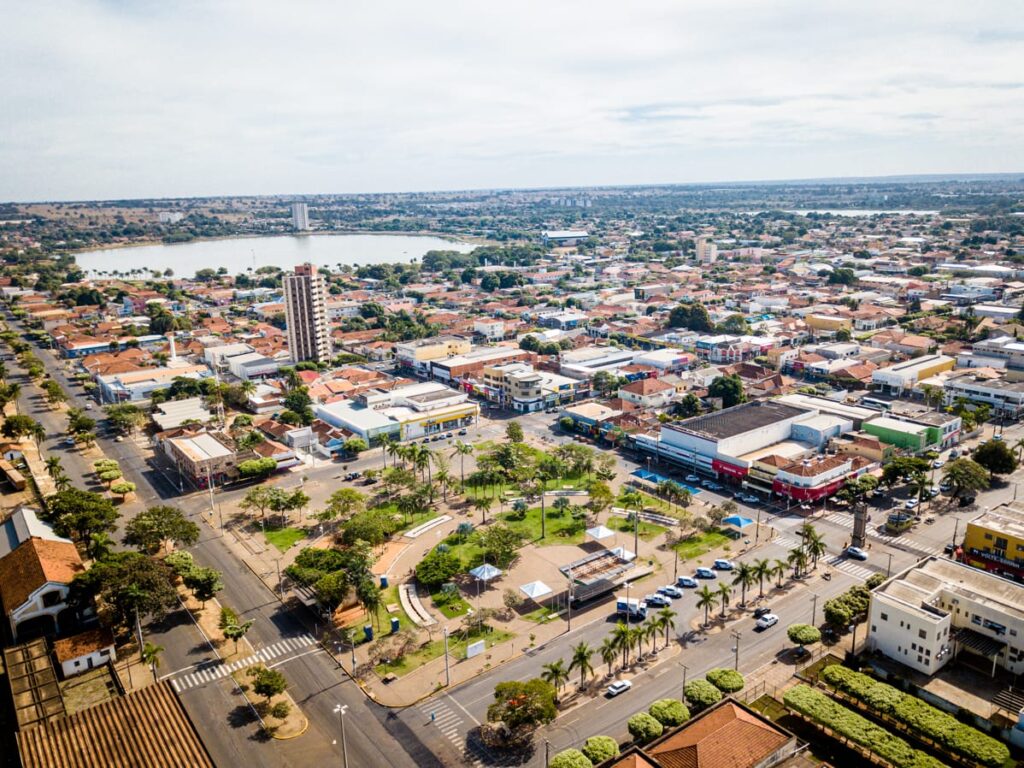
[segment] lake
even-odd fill
[[[395,235],[349,235],[310,234],[261,237],[244,237],[86,251],[74,254],[79,267],[91,273],[129,272],[133,269],[160,270],[172,269],[176,277],[192,277],[199,269],[224,267],[232,275],[265,266],[271,266],[288,269],[305,262],[336,269],[338,265],[359,265],[408,262],[432,250],[453,250],[467,253],[476,245],[429,236]]]

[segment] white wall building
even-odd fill
[[[1000,577],[945,558],[931,557],[896,575],[873,591],[869,613],[869,646],[917,671],[931,676],[960,653],[972,653],[991,665],[992,674],[999,666],[1016,675],[1024,670],[1024,586]]]
[[[305,231],[310,229],[308,210],[308,206],[306,203],[298,202],[292,204],[291,208],[292,216],[292,225],[295,230],[300,231]]]

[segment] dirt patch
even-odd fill
[[[250,693],[253,679],[248,673],[256,666],[232,672],[232,679],[244,691],[264,722],[267,733],[276,739],[283,740],[295,738],[305,733],[309,724],[301,710],[287,691],[267,700]],[[274,708],[286,705],[287,713],[283,718],[273,715]]]

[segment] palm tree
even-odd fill
[[[751,564],[741,562],[737,566],[732,582],[732,586],[741,586],[741,595],[740,606],[746,606],[746,601],[745,597],[747,589],[751,587],[757,579],[754,568]]]
[[[116,542],[105,532],[96,532],[91,535],[89,545],[89,550],[94,560],[100,560],[107,556]]]
[[[655,617],[642,626],[642,638],[650,641],[652,645],[651,650],[652,652],[656,651],[656,645],[658,636],[661,630],[661,626]]]
[[[482,513],[482,524],[487,524],[487,512],[494,503],[494,499],[492,497],[478,496],[473,499],[472,504],[475,510]]]
[[[616,625],[613,631],[613,641],[617,650],[621,652],[623,661],[622,666],[624,670],[628,665],[628,655],[631,648],[632,640],[631,628],[624,621],[619,621]]]
[[[701,588],[696,594],[698,598],[697,609],[704,609],[705,613],[705,617],[704,626],[707,627],[709,623],[709,611],[717,605],[717,598],[714,592],[705,584]]]
[[[160,655],[165,649],[161,646],[153,644],[147,641],[145,643],[141,653],[143,663],[147,664],[150,668],[154,679],[154,683],[157,682],[157,670],[160,665]]]
[[[568,668],[570,672],[577,668],[580,672],[580,689],[582,689],[586,681],[586,677],[594,672],[590,659],[595,651],[585,642],[581,642],[572,648],[572,657]]]
[[[756,560],[753,565],[752,570],[754,577],[759,582],[759,597],[763,598],[764,594],[764,579],[770,576],[771,570],[770,561],[766,558],[764,559]]]
[[[636,626],[631,628],[630,627],[628,642],[630,650],[635,649],[637,650],[637,657],[634,663],[639,661],[639,659],[642,654],[642,641],[645,636],[645,630],[643,626]]]
[[[806,553],[802,547],[797,547],[789,551],[787,558],[787,565],[793,568],[793,578],[798,579],[805,568],[806,568],[808,559]]]
[[[786,561],[781,559],[775,559],[771,569],[771,575],[777,578],[777,588],[781,588],[782,584],[782,578],[786,573],[788,569],[788,565]]]
[[[812,567],[816,569],[816,565],[819,557],[825,554],[827,550],[825,540],[816,530],[811,530],[804,539],[804,553],[812,559]]]
[[[438,469],[434,478],[438,485],[442,490],[444,502],[447,502],[447,494],[453,482],[453,479],[447,469]]]
[[[415,448],[415,452],[411,456],[412,462],[415,468],[420,471],[421,477],[429,482],[431,478],[431,469],[433,453],[431,450],[423,446],[410,446],[410,448]]]
[[[382,450],[383,464],[383,468],[387,469],[387,457],[389,452],[396,443],[389,436],[385,435],[380,438],[379,444]]]
[[[725,619],[725,610],[729,603],[729,601],[732,595],[732,591],[731,587],[723,582],[724,583],[719,584],[717,592],[721,607],[721,617]]]
[[[618,657],[619,649],[613,636],[606,636],[598,650],[602,660],[608,667],[608,676],[611,677],[612,673],[612,666]]]
[[[664,632],[665,644],[666,649],[669,644],[669,632],[674,630],[676,626],[675,618],[677,615],[670,607],[664,607],[657,614],[658,629]]]
[[[1024,454],[1024,436],[1013,445],[1013,448],[1017,449],[1018,455],[1018,463],[1021,463],[1022,457]]]
[[[45,461],[45,468],[47,473],[51,479],[54,479],[57,475],[63,471],[61,460],[60,456],[48,456]]]
[[[68,489],[71,485],[71,481],[67,474],[61,471],[53,478],[54,486],[57,491],[63,491]]]
[[[566,668],[563,660],[561,659],[556,661],[542,665],[543,671],[541,675],[542,679],[551,684],[556,688],[556,693],[559,694],[562,686],[569,676],[569,672]]]
[[[466,443],[456,440],[452,456],[458,455],[460,458],[460,469],[461,481],[464,486],[465,482],[464,462],[466,456],[472,454],[474,450],[474,445]]]

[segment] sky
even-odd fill
[[[0,200],[17,201],[267,194],[304,194],[700,182],[939,173],[1024,172],[1024,18],[1017,0],[828,0],[606,0],[372,1],[71,0],[37,3],[0,1]]]

